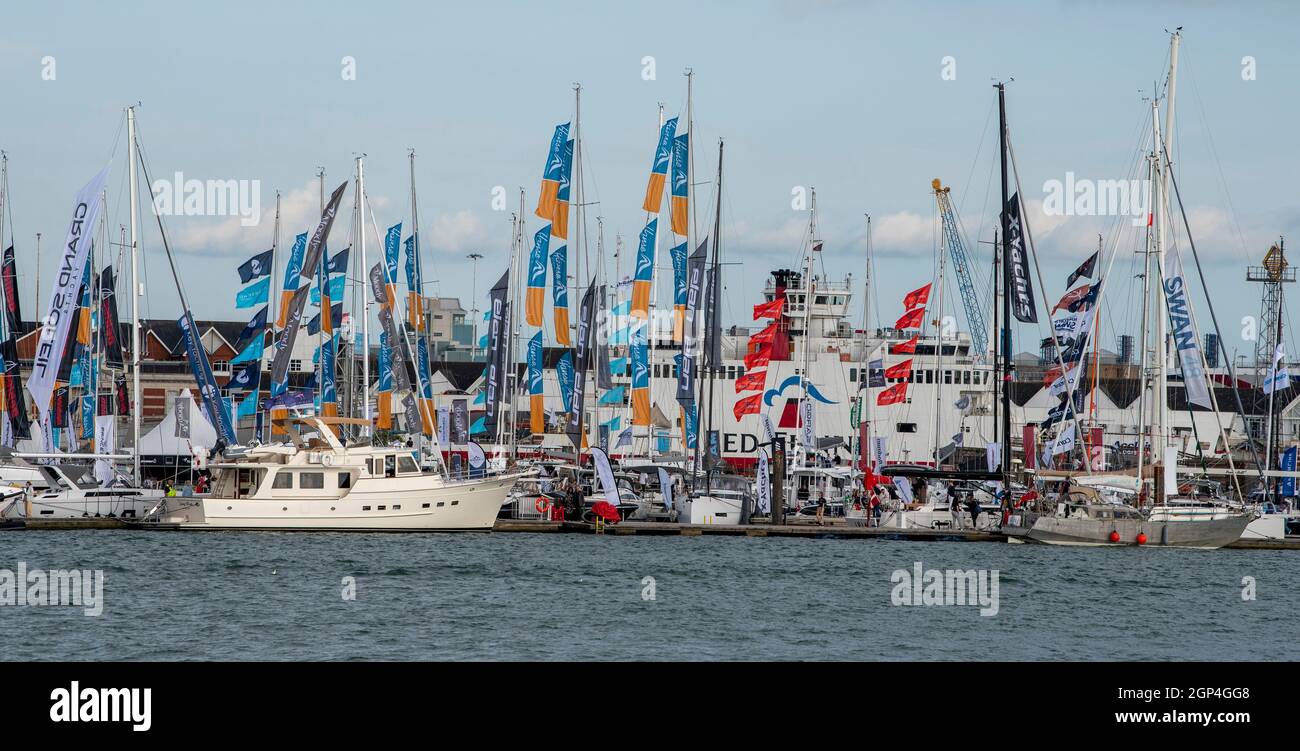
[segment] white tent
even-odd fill
[[[169,410],[163,420],[152,430],[140,438],[139,456],[164,455],[191,456],[193,446],[203,446],[211,449],[217,442],[217,434],[215,429],[198,406],[189,390],[185,390],[181,393],[189,402],[190,428],[191,436],[187,439],[175,437],[176,427],[176,418],[173,399],[168,399]]]

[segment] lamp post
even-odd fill
[[[477,285],[476,287],[477,263],[484,256],[477,252],[468,254],[468,258],[472,261],[471,310],[470,310],[472,330],[471,351],[471,360],[475,357],[478,346],[477,327],[478,316],[479,312],[477,306]]]

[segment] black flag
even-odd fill
[[[1007,257],[1004,266],[1004,288],[1009,295],[1013,314],[1018,321],[1026,323],[1036,323],[1037,319],[1032,284],[1029,274],[1029,265],[1024,243],[1018,193],[1009,199],[1005,207],[1008,230],[1006,240]]]
[[[575,343],[574,374],[570,401],[571,409],[566,426],[566,435],[576,450],[580,455],[582,438],[584,432],[585,382],[590,356],[597,305],[596,296],[603,296],[606,288],[589,285],[582,299],[579,310]]]
[[[504,384],[509,335],[507,292],[509,288],[509,272],[507,271],[491,289],[489,293],[489,335],[486,373],[485,418],[484,423],[490,435],[495,433]]]
[[[1077,279],[1082,277],[1087,278],[1092,278],[1098,258],[1099,251],[1095,252],[1068,277],[1067,284],[1067,288],[1071,287]]]

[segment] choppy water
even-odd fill
[[[557,534],[429,535],[12,531],[0,533],[0,568],[104,569],[104,613],[87,618],[79,608],[0,607],[3,659],[400,660],[672,659],[676,660],[1273,659],[1296,658],[1295,615],[1300,612],[1300,551],[1186,551],[1163,549],[1072,549],[1009,544],[689,537],[605,537]],[[903,607],[891,605],[891,573],[920,561],[927,568],[998,569],[999,613],[981,618],[977,607]],[[1255,577],[1257,600],[1242,601],[1242,579]],[[356,600],[343,599],[344,577],[356,577]],[[654,578],[654,600],[643,599],[645,576]]]

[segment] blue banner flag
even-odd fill
[[[236,296],[236,309],[242,309],[267,304],[269,299],[270,278],[265,278],[239,291]]]
[[[246,284],[257,278],[270,275],[272,270],[273,250],[268,250],[254,256],[242,264],[238,268],[241,284]]]
[[[199,333],[190,314],[187,312],[178,320],[188,359],[204,405],[217,430],[218,436],[228,444],[234,444],[237,440],[230,421],[229,414],[221,403],[220,391],[213,375],[207,354],[202,346]]]
[[[264,350],[264,338],[260,336],[254,338],[234,359],[230,361],[231,365],[259,361],[261,360]]]

